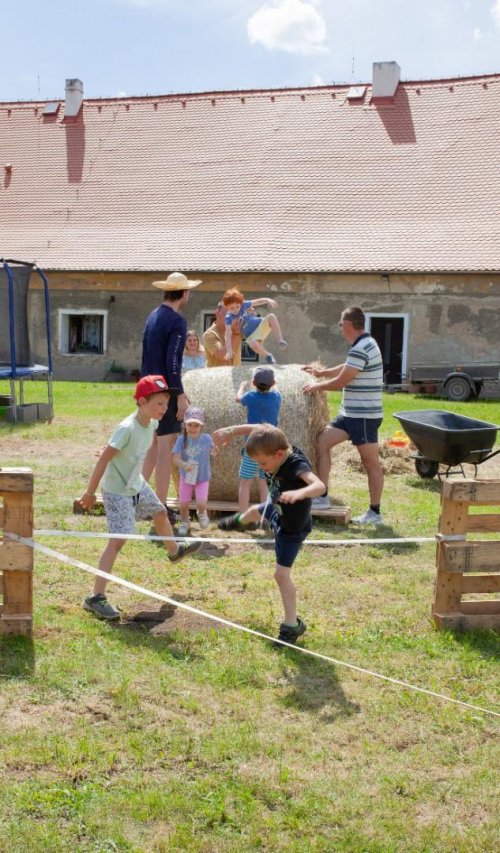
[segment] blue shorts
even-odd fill
[[[239,475],[240,479],[245,479],[252,480],[258,476],[261,479],[265,479],[265,474],[256,462],[247,455],[244,449],[241,452],[242,458],[239,471]]]
[[[281,517],[277,509],[270,503],[263,503],[258,506],[260,514],[264,513],[264,515],[275,535],[275,546],[276,562],[281,566],[287,568],[291,568],[304,541],[312,530],[312,519],[310,518],[306,527],[299,533],[291,533],[283,530],[281,526]]]
[[[158,436],[161,436],[180,433],[182,428],[182,422],[177,419],[177,395],[171,395],[169,399],[167,410],[159,422],[158,427],[156,432]]]
[[[378,443],[378,430],[382,422],[382,418],[375,419],[338,416],[329,424],[333,427],[342,430],[348,434],[349,438],[354,446],[358,446],[367,444]]]

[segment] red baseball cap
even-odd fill
[[[168,388],[167,383],[164,377],[160,375],[148,375],[141,378],[138,382],[135,389],[134,398],[137,400],[141,398],[146,398],[156,393],[163,392],[168,392]]]

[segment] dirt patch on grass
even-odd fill
[[[224,629],[225,625],[167,603],[148,602],[146,607],[143,603],[131,606],[126,613],[122,614],[121,625],[147,629],[151,635],[156,636],[168,635],[176,631],[188,632],[193,634],[207,632],[214,630],[218,631]]]

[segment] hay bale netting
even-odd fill
[[[316,446],[317,435],[329,420],[326,395],[323,391],[308,396],[302,393],[303,386],[313,380],[297,365],[292,364],[282,366],[274,365],[276,385],[283,397],[279,426],[284,431],[291,443],[302,448],[317,471]],[[205,430],[211,433],[217,429],[231,425],[245,422],[246,409],[234,400],[241,381],[252,379],[253,365],[234,368],[224,367],[191,370],[183,376],[184,388],[192,404],[200,407],[205,411],[206,423]],[[238,475],[243,439],[235,437],[230,447],[221,449],[212,462],[212,479],[210,489],[210,500],[238,501]],[[258,496],[256,489],[253,496],[256,500]]]

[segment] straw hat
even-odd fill
[[[201,280],[189,280],[183,273],[175,272],[169,275],[166,280],[153,282],[153,286],[165,291],[188,290],[197,287],[201,282]]]

